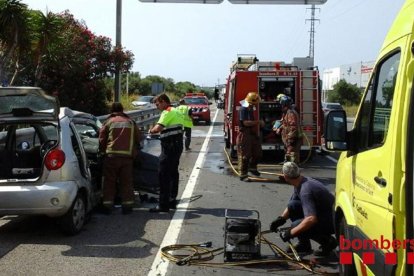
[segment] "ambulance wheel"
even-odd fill
[[[354,265],[354,261],[352,261],[352,264],[340,264],[339,267],[339,271],[341,276],[350,276],[357,275],[357,273]],[[346,239],[349,239],[349,235],[345,218],[342,218],[339,225],[339,232],[338,239],[341,235],[342,236]]]

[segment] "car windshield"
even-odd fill
[[[154,96],[142,96],[138,98],[138,101],[145,102],[146,102],[150,103],[152,101],[153,97]]]
[[[205,105],[207,105],[208,104],[206,99],[204,98],[183,98],[187,105],[188,104]]]

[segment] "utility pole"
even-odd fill
[[[314,56],[314,48],[315,38],[314,40],[315,32],[315,21],[320,21],[319,19],[315,19],[315,11],[316,9],[314,4],[313,4],[310,9],[311,11],[311,17],[310,19],[306,19],[306,21],[310,21],[311,22],[310,31],[309,51],[309,57],[313,58]],[[318,10],[320,10],[319,7]]]
[[[117,0],[116,9],[116,48],[122,48],[121,38],[122,22],[122,0]],[[121,76],[120,67],[119,69],[117,65],[115,71],[115,79],[114,90],[115,92],[114,99],[117,103],[118,102],[120,101],[121,81]]]

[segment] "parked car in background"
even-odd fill
[[[322,104],[322,109],[324,113],[327,113],[328,111],[335,110],[343,110],[343,106],[342,108],[341,104],[332,102],[324,102],[320,103]]]
[[[194,122],[204,121],[208,126],[211,122],[211,118],[209,105],[213,104],[207,100],[209,99],[204,95],[206,94],[202,93],[187,93],[183,98],[187,105],[191,108],[192,112],[191,116]]]
[[[135,101],[131,102],[132,105],[136,108],[144,108],[153,107],[155,108],[153,101],[155,97],[156,96],[141,96]]]
[[[80,232],[84,225],[88,215],[101,199],[101,182],[97,141],[99,128],[92,115],[80,112],[74,112],[68,108],[60,108],[55,98],[47,95],[40,88],[26,87],[2,87],[0,91],[0,215],[45,215],[56,218],[63,231],[68,234],[75,234]]]

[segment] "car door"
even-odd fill
[[[400,153],[395,151],[394,147],[395,139],[393,134],[398,131],[392,121],[397,119],[396,109],[397,103],[393,100],[396,87],[396,82],[401,52],[397,51],[384,58],[374,71],[366,94],[363,100],[355,126],[353,140],[353,151],[351,159],[353,192],[352,208],[356,219],[356,227],[354,237],[361,241],[387,239],[393,241],[393,224],[394,216],[392,207],[393,201],[393,166]],[[376,273],[383,272],[384,257],[380,249],[374,249],[376,263],[369,268]],[[359,253],[360,257],[364,248]]]

